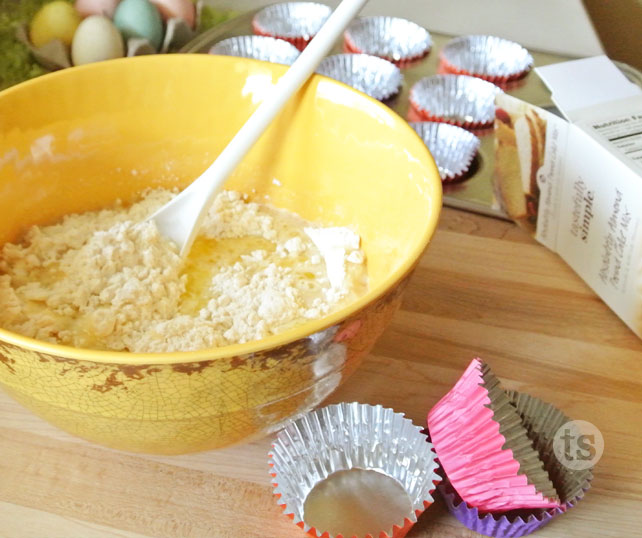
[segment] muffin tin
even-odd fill
[[[491,129],[488,133],[480,136],[480,147],[472,167],[474,171],[466,181],[444,186],[444,205],[501,218],[508,218],[495,199],[492,186],[492,179],[494,164],[494,136]],[[428,28],[433,42],[431,52],[423,59],[403,69],[404,81],[400,93],[389,106],[404,118],[408,118],[410,88],[422,78],[438,74],[440,51],[454,36],[437,33]],[[214,44],[229,37],[253,34],[252,21],[258,10],[252,10],[201,34],[182,49],[182,53],[207,53]],[[549,91],[536,73],[530,72],[519,85],[508,90],[507,93],[528,102],[546,109],[555,111]],[[571,58],[560,55],[529,50],[533,58],[535,67],[563,61]],[[330,54],[337,54],[343,52],[344,40],[340,38]]]

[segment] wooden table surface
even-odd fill
[[[381,404],[407,414],[417,424],[423,424],[427,410],[451,387],[473,356],[487,360],[507,387],[530,393],[558,406],[573,418],[587,420],[599,427],[605,438],[605,454],[597,466],[592,489],[578,506],[540,531],[537,538],[600,537],[642,537],[642,343],[558,257],[536,243],[510,223],[445,208],[437,235],[423,258],[406,293],[403,306],[360,369],[328,400]],[[306,536],[282,514],[273,499],[267,469],[268,439],[220,451],[181,456],[161,457],[116,452],[76,439],[37,418],[0,392],[0,536],[14,538],[180,537],[251,538],[302,538]],[[478,536],[460,525],[438,500],[420,519],[408,538]]]

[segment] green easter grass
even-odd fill
[[[205,4],[202,9],[201,16],[197,30],[199,34],[215,26],[240,15],[240,12],[217,9],[211,5]]]
[[[0,90],[4,89],[18,83],[46,73],[44,69],[38,64],[24,45],[15,39],[15,31],[17,26],[21,24],[27,24],[42,5],[53,0],[0,0]],[[239,15],[237,12],[222,10],[208,5],[204,5],[198,30],[199,33]],[[71,3],[72,0],[64,0]]]
[[[0,52],[0,90],[23,81],[40,75],[46,72],[32,57],[27,48],[15,39],[15,29],[17,25],[28,22],[40,7],[51,0],[0,0]]]

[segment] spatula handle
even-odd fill
[[[200,226],[203,216],[226,179],[252,147],[293,94],[297,91],[310,76],[350,22],[368,0],[343,0],[287,72],[281,77],[265,99],[206,171],[175,198],[175,208],[181,212],[186,212],[171,219],[171,227],[163,226],[160,232],[176,240],[181,247],[181,254],[188,252]],[[160,226],[167,223],[167,213],[161,217],[162,209],[153,217]],[[192,215],[192,219],[185,218],[186,214]]]

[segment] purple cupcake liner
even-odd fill
[[[500,514],[480,514],[478,509],[469,505],[463,501],[455,491],[451,484],[446,482],[439,485],[438,490],[445,502],[450,512],[465,526],[469,529],[484,535],[497,538],[515,538],[528,535],[538,530],[547,524],[555,517],[566,512],[560,508],[544,510],[523,510],[518,514],[512,517]],[[568,508],[573,507],[574,503],[568,503]]]

